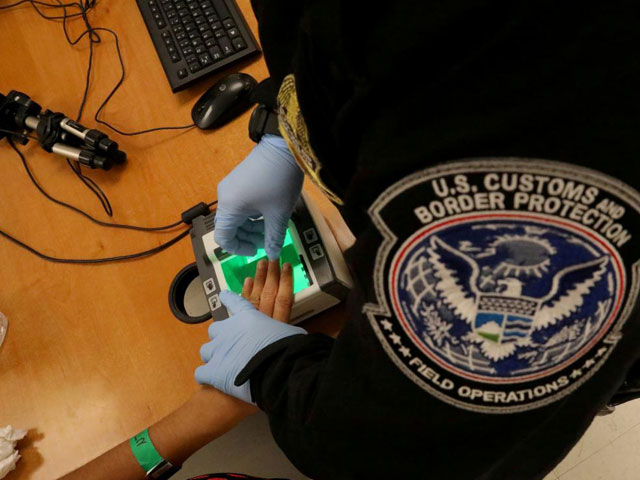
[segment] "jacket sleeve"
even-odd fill
[[[268,414],[288,418],[295,422],[304,420],[314,400],[316,388],[323,374],[325,365],[334,343],[333,338],[320,334],[298,335],[285,338],[267,347],[254,356],[236,379],[236,384],[241,384],[250,379],[252,396],[257,405]]]

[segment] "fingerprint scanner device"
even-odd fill
[[[287,262],[292,264],[294,300],[291,318],[293,323],[297,323],[337,304],[345,298],[353,283],[342,254],[333,235],[321,214],[304,194],[297,203],[288,226],[280,256],[281,264]],[[222,249],[214,240],[214,214],[194,218],[191,237],[196,263],[185,267],[174,280],[170,294],[170,302],[173,313],[179,319],[188,323],[198,323],[210,319],[221,320],[229,317],[229,313],[221,302],[219,296],[220,292],[227,289],[240,295],[245,278],[254,276],[259,260],[268,258],[264,249],[258,249],[255,255],[248,257],[230,254]],[[199,283],[201,288],[191,287],[187,289],[189,283]],[[200,304],[200,311],[191,304]],[[209,312],[203,310],[206,303]]]

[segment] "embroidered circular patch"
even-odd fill
[[[419,172],[388,188],[370,208],[370,214],[383,239],[377,254],[375,270],[376,301],[363,307],[386,351],[408,377],[441,400],[469,410],[497,413],[520,411],[545,405],[571,392],[596,372],[620,338],[620,330],[637,297],[638,252],[632,246],[639,225],[640,195],[624,184],[593,171],[570,165],[534,160],[479,160],[457,162]]]

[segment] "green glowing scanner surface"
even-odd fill
[[[232,255],[218,247],[214,253],[219,261],[228,289],[240,295],[245,278],[255,276],[258,261],[262,259],[268,259],[264,249],[259,249],[254,256],[247,257]],[[300,257],[298,250],[293,241],[289,227],[287,230],[282,250],[280,256],[280,264],[287,262],[292,265],[293,275],[293,286],[294,294],[310,286],[311,284],[308,273]]]

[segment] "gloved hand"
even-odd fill
[[[248,403],[252,403],[249,381],[240,386],[234,386],[236,377],[254,356],[265,347],[283,338],[293,335],[308,333],[303,329],[275,320],[260,312],[246,299],[229,291],[222,291],[219,298],[233,316],[225,320],[214,322],[209,328],[209,334],[211,341],[203,345],[200,351],[202,360],[207,364],[199,367],[195,370],[195,378],[198,383],[210,385],[224,392]]]
[[[284,140],[280,137],[272,135],[264,135],[259,143],[241,163],[218,184],[218,204],[215,221],[215,241],[224,249],[235,254],[249,256],[255,254],[257,248],[264,246],[269,259],[277,259],[283,243],[289,218],[301,191],[304,174],[295,161]],[[255,222],[249,219],[264,216],[264,222]]]

